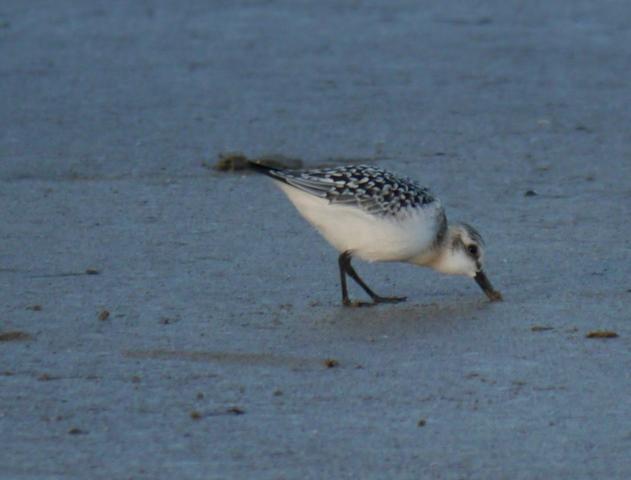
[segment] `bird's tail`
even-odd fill
[[[255,171],[269,176],[273,178],[277,178],[279,177],[273,173],[281,171],[281,169],[274,167],[269,166],[264,164],[257,161],[248,160],[248,164],[251,169]]]
[[[264,174],[273,179],[280,182],[284,183],[289,184],[286,173],[285,175],[286,170],[279,168],[266,165],[257,161],[248,160],[249,167],[256,172]]]

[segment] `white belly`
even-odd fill
[[[405,261],[422,253],[433,245],[437,228],[437,219],[441,206],[436,203],[422,209],[409,210],[398,216],[378,216],[372,215],[357,207],[329,203],[329,201],[301,191],[278,181],[278,184],[298,210],[339,252],[350,251],[356,256],[367,261]]]

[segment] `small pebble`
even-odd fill
[[[337,360],[330,358],[328,358],[324,360],[323,363],[326,368],[334,368],[338,366],[339,366],[339,362]]]
[[[601,330],[599,331],[595,331],[589,332],[586,336],[586,338],[595,339],[593,338],[601,339],[616,338],[619,336],[616,332],[610,331]]]
[[[23,341],[30,340],[31,336],[25,332],[19,331],[10,331],[8,332],[0,333],[0,342],[17,341]]]
[[[538,332],[552,330],[555,328],[550,326],[544,326],[536,325],[531,327],[531,331],[536,332]]]

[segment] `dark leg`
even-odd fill
[[[338,261],[340,271],[340,275],[342,294],[342,301],[343,305],[347,306],[351,305],[351,301],[349,300],[347,288],[346,275],[346,270],[345,265],[347,252],[344,252],[339,256]]]
[[[347,251],[341,254],[338,260],[340,268],[341,280],[342,288],[343,304],[347,306],[371,306],[380,303],[396,303],[404,301],[407,297],[382,297],[375,293],[359,276],[351,264],[351,253]],[[347,274],[353,278],[362,289],[370,296],[374,303],[358,302],[353,303],[349,300],[348,295],[345,274]]]

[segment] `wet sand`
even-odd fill
[[[631,380],[628,361],[631,344],[631,171],[630,100],[631,42],[627,4],[562,1],[540,6],[498,1],[447,6],[423,2],[212,2],[89,3],[66,0],[48,4],[3,3],[0,9],[0,335],[0,478],[292,479],[297,478],[574,479],[631,477]],[[479,229],[487,242],[487,272],[506,301],[490,305],[474,282],[404,265],[355,265],[367,282],[383,295],[407,295],[407,303],[360,310],[341,308],[336,255],[267,179],[241,171],[221,172],[210,169],[221,153],[236,151],[252,157],[278,153],[310,165],[350,161],[370,162],[416,178],[441,197],[450,219],[468,221]]]

